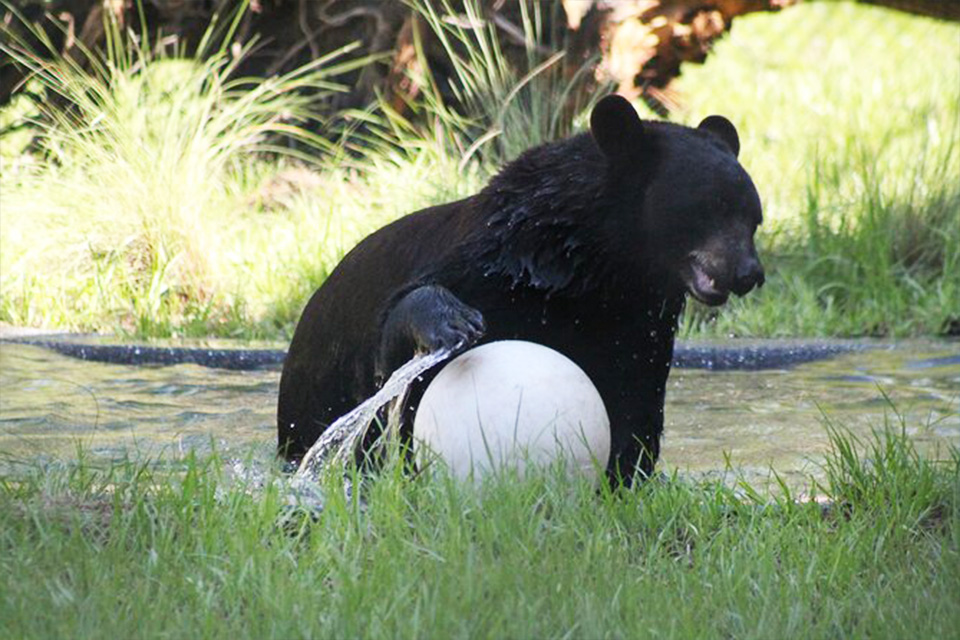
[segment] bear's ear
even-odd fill
[[[733,124],[725,117],[718,115],[712,115],[707,117],[699,124],[698,128],[712,133],[718,137],[728,146],[735,156],[739,156],[740,144],[738,134]]]
[[[616,94],[612,94],[605,97],[598,102],[591,113],[591,134],[601,150],[607,158],[612,160],[624,158],[639,147],[643,132],[643,125],[636,111],[627,99]]]

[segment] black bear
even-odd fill
[[[636,471],[650,475],[659,452],[665,393],[677,325],[688,292],[707,305],[722,305],[731,291],[739,296],[762,284],[765,276],[752,239],[762,219],[761,204],[753,182],[737,160],[739,141],[734,125],[721,116],[709,116],[696,128],[640,119],[626,98],[610,95],[599,102],[591,113],[590,133],[531,149],[503,168],[480,193],[466,199],[412,213],[373,233],[350,251],[308,303],[296,329],[281,375],[278,408],[278,449],[288,460],[299,460],[329,424],[375,392],[387,375],[417,352],[506,339],[520,339],[543,344],[568,356],[588,374],[601,394],[610,418],[612,434],[608,476],[630,483]],[[401,432],[409,433],[420,387],[411,393]]]

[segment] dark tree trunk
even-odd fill
[[[913,14],[953,21],[960,21],[960,0],[858,0],[862,3],[886,7]]]

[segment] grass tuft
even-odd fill
[[[37,133],[34,165],[13,174],[15,189],[5,184],[4,205],[10,212],[4,224],[3,319],[16,324],[50,324],[87,329],[103,321],[85,316],[84,310],[102,316],[139,335],[167,335],[183,324],[201,323],[228,308],[235,283],[230,272],[230,235],[223,233],[243,211],[230,192],[252,159],[267,154],[311,160],[334,145],[309,131],[324,126],[316,115],[316,103],[339,88],[330,78],[363,62],[342,60],[352,47],[341,49],[283,76],[262,81],[236,77],[236,69],[255,43],[236,51],[228,51],[229,30],[219,48],[202,62],[183,58],[161,45],[151,48],[134,32],[120,28],[110,12],[104,12],[108,37],[105,52],[84,51],[82,63],[69,56],[41,56],[18,41],[2,44],[2,51],[31,72],[29,86],[46,97],[27,118]],[[43,281],[57,272],[66,286],[51,288]],[[209,28],[206,50],[219,30],[216,20]]]
[[[494,20],[488,20],[479,0],[415,0],[412,5],[440,43],[453,69],[450,85],[441,88],[437,86],[422,50],[417,46],[423,77],[415,79],[425,90],[425,109],[437,120],[461,158],[461,167],[478,154],[494,169],[532,147],[563,138],[574,132],[578,117],[607,91],[600,89],[585,98],[583,88],[595,79],[587,63],[566,78],[564,71],[562,46],[554,46],[544,26],[544,11],[551,10],[540,3],[521,1],[519,5],[525,56],[519,60],[509,59],[500,45],[500,31]]]

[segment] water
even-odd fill
[[[410,385],[420,376],[428,370],[446,359],[452,352],[448,349],[440,349],[431,353],[415,357],[397,369],[377,392],[354,409],[338,419],[328,428],[308,451],[296,473],[297,479],[317,481],[326,464],[349,459],[366,430],[367,426],[373,421],[381,407],[399,398],[400,402],[393,405],[393,409],[399,408],[402,404]],[[399,416],[392,410],[387,432],[399,426]]]
[[[860,439],[867,439],[886,423],[899,428],[901,415],[907,431],[924,455],[946,457],[950,446],[960,446],[960,342],[914,341],[895,344],[864,343],[871,348],[788,369],[714,372],[680,369],[672,371],[667,398],[667,415],[662,457],[667,467],[710,475],[721,473],[725,466],[724,455],[749,481],[762,484],[773,469],[793,486],[803,485],[810,475],[820,476],[818,467],[830,446],[824,420],[848,429]]]
[[[661,469],[708,475],[722,473],[728,462],[753,481],[767,478],[771,467],[792,483],[803,483],[810,474],[815,475],[828,443],[821,412],[865,438],[892,413],[885,392],[905,417],[908,432],[927,455],[945,455],[947,445],[960,446],[960,342],[912,341],[893,345],[870,343],[865,349],[786,369],[755,371],[707,371],[676,368],[670,378]],[[172,366],[133,366],[83,362],[30,345],[0,343],[0,436],[1,468],[12,459],[73,458],[80,445],[87,456],[98,460],[178,457],[192,450],[204,454],[214,449],[226,455],[255,455],[266,464],[272,459],[276,440],[275,410],[280,368],[251,371],[228,371],[187,364]]]

